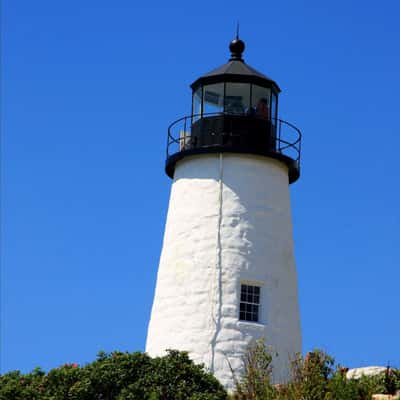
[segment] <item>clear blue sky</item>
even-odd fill
[[[151,307],[171,183],[163,171],[167,125],[190,111],[190,83],[200,75],[227,61],[228,47],[238,18],[246,45],[245,61],[275,79],[281,87],[280,116],[301,128],[304,136],[302,177],[291,188],[304,350],[321,347],[346,366],[400,364],[400,233],[400,200],[399,177],[400,131],[399,99],[400,91],[400,4],[397,0],[369,1],[229,1],[97,1],[4,0],[2,16],[3,39],[2,163],[1,364],[2,372],[19,368],[25,372],[39,365],[46,369],[68,362],[84,363],[93,360],[98,350],[143,350]]]

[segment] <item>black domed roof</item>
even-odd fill
[[[230,60],[225,64],[203,75],[191,84],[191,88],[195,90],[202,85],[223,82],[235,82],[252,83],[266,87],[273,87],[275,91],[280,92],[280,88],[276,82],[267,76],[263,74],[244,62],[242,58],[242,53],[244,50],[244,44],[241,40],[237,38],[230,43],[230,49],[232,53]]]

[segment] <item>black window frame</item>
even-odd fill
[[[261,287],[257,285],[246,283],[242,283],[240,290],[239,315],[239,320],[247,322],[260,323],[260,309],[261,305],[260,301],[261,297]]]
[[[270,108],[272,103],[272,97],[273,93],[275,96],[276,106],[275,115],[274,117],[270,111],[269,119],[272,121],[275,117],[275,122],[278,117],[279,93],[270,85],[261,85],[263,84],[236,80],[228,80],[224,81],[217,81],[204,84],[201,84],[192,90],[192,123],[200,119],[207,117],[207,115],[204,111],[204,87],[214,84],[223,83],[224,86],[222,104],[223,102],[223,109],[222,113],[228,113],[225,106],[226,102],[226,85],[232,83],[241,83],[249,85],[249,91],[250,107],[254,108],[255,105],[252,104],[253,98],[252,100],[254,86],[261,87],[265,89],[269,89],[269,95],[268,97]],[[193,106],[195,93],[201,87],[201,110],[200,114],[194,114],[194,110]],[[196,118],[193,117],[196,115]],[[242,114],[245,115],[246,113]]]

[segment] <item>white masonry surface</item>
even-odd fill
[[[301,339],[297,289],[297,279],[293,251],[291,214],[287,166],[280,162],[266,157],[225,153],[187,157],[177,163],[172,187],[154,300],[145,350],[152,356],[164,355],[166,349],[186,350],[195,362],[204,364],[230,392],[234,387],[230,365],[239,378],[243,365],[242,358],[249,343],[256,338],[265,338],[266,344],[279,355],[273,361],[273,382],[285,382],[289,377],[289,358],[301,350]],[[239,321],[240,286],[243,282],[261,286],[260,323]]]

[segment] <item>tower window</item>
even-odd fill
[[[253,286],[245,284],[242,284],[241,287],[240,308],[239,319],[244,321],[257,322],[259,321],[260,295],[260,286]]]

